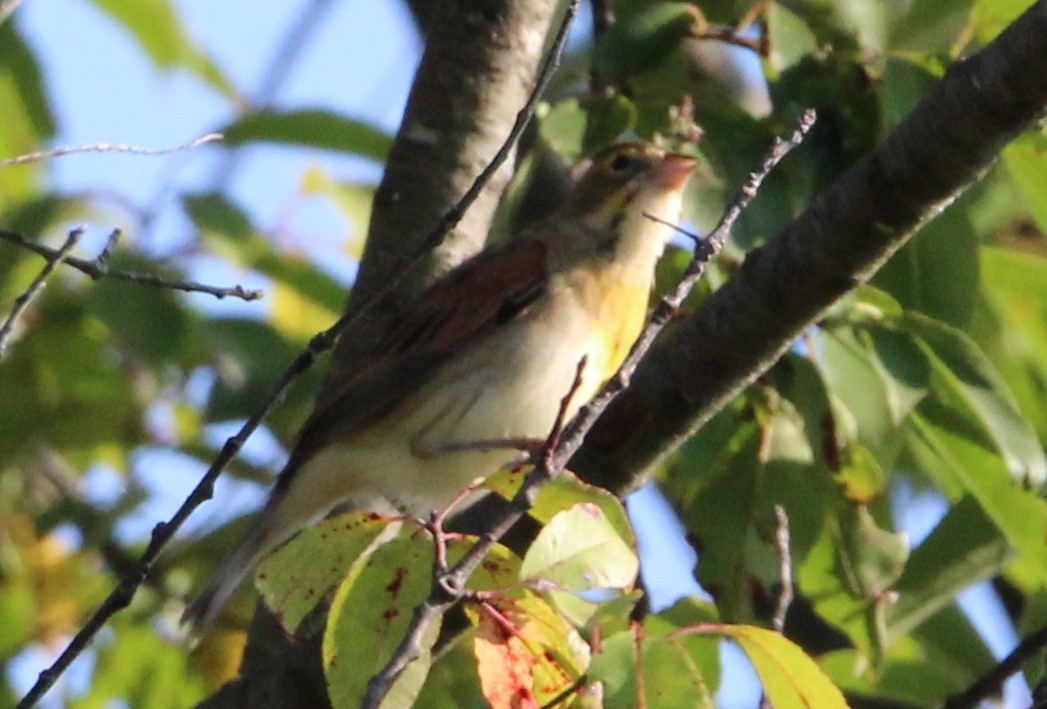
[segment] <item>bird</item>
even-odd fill
[[[406,514],[425,515],[448,506],[460,492],[519,456],[518,441],[545,439],[570,391],[566,413],[569,418],[616,372],[640,333],[645,322],[657,264],[679,219],[684,191],[698,160],[642,141],[615,143],[594,154],[558,209],[504,244],[486,249],[425,289],[346,378],[327,392],[304,426],[264,507],[182,616],[192,638],[200,638],[250,571],[273,550],[341,504],[359,512],[392,508]]]

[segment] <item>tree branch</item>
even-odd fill
[[[14,304],[8,315],[0,326],[0,358],[6,355],[9,337],[17,320],[28,308],[31,303],[43,290],[51,273],[63,262],[69,259],[69,254],[79,240],[83,233],[84,229],[79,227],[70,230],[64,243],[47,262],[41,271],[25,291],[16,297]]]
[[[977,706],[982,700],[988,699],[995,693],[999,692],[1007,678],[1020,670],[1024,664],[1037,656],[1047,645],[1047,628],[1041,628],[1023,639],[1015,649],[998,664],[967,689],[948,698],[943,705],[945,709],[958,709]]]
[[[1047,84],[1040,79],[1047,70],[1047,3],[1038,2],[985,49],[955,66],[880,146],[822,193],[802,215],[764,246],[752,252],[732,278],[645,359],[630,390],[603,417],[569,467],[586,480],[621,493],[636,488],[657,462],[766,370],[836,300],[866,280],[903,244],[987,171],[1007,143],[1042,117],[1047,109]]]
[[[359,310],[360,303],[375,302],[341,340],[332,359],[326,383],[341,381],[358,356],[380,337],[385,327],[423,287],[483,248],[498,201],[512,174],[511,165],[501,165],[450,236],[434,244],[428,234],[455,205],[499,149],[535,85],[545,44],[561,3],[556,0],[540,0],[525,3],[502,0],[444,0],[433,7],[425,52],[417,72],[401,126],[388,158],[382,182],[376,191],[366,247],[346,311]],[[399,288],[385,288],[392,276],[399,276]]]

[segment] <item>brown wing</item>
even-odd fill
[[[295,470],[322,448],[362,426],[378,420],[427,381],[431,372],[472,342],[518,316],[547,290],[546,246],[535,239],[514,242],[482,253],[431,286],[423,292],[401,321],[394,325],[372,353],[364,358],[359,369],[324,407],[315,411],[307,422],[277,486],[278,490],[287,487]]]

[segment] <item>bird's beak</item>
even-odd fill
[[[661,163],[651,171],[651,181],[660,187],[672,190],[678,190],[682,188],[699,162],[695,158],[675,153],[668,153]]]

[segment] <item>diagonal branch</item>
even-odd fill
[[[233,297],[248,301],[256,300],[263,296],[262,290],[246,289],[239,284],[231,287],[220,287],[187,280],[171,279],[154,274],[113,269],[109,268],[109,260],[119,238],[120,230],[113,230],[104,249],[95,260],[91,261],[66,255],[59,259],[62,249],[55,249],[32,241],[19,232],[4,229],[0,229],[0,239],[8,242],[42,256],[53,266],[63,263],[80,271],[94,280],[105,278],[128,281],[138,284],[187,292],[197,292],[211,295],[219,299]]]
[[[78,227],[69,231],[67,238],[63,245],[55,251],[53,257],[49,259],[41,271],[25,291],[15,298],[14,305],[8,315],[0,326],[0,358],[6,355],[9,337],[18,318],[24,313],[35,298],[42,292],[51,273],[62,263],[70,258],[70,253],[79,240],[83,233],[83,228]]]
[[[636,487],[660,459],[771,366],[831,304],[869,278],[901,246],[985,173],[1008,142],[1042,118],[1047,110],[1047,83],[1040,79],[1047,71],[1047,2],[1038,2],[983,50],[955,66],[881,145],[821,194],[806,211],[766,245],[748,254],[740,270],[644,360],[629,391],[603,417],[570,467],[589,482],[623,493]]]

